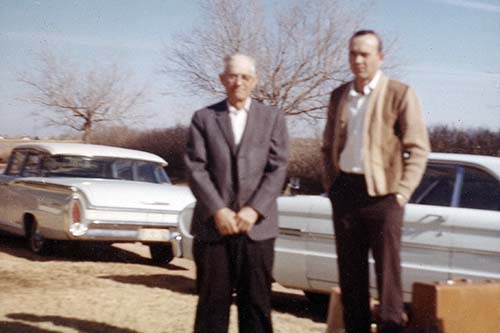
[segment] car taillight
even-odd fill
[[[72,223],[81,223],[81,212],[79,202],[75,200],[75,201],[72,202],[71,213]]]
[[[84,220],[85,218],[82,203],[79,198],[74,197],[70,203],[69,212],[69,223],[70,221],[69,229],[70,233],[74,236],[81,236],[85,234],[88,230],[88,226],[86,224]]]

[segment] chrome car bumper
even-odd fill
[[[83,223],[74,224],[70,226],[69,233],[70,239],[77,240],[107,241],[112,242],[137,242],[148,243],[171,242],[173,245],[174,255],[179,257],[182,256],[182,239],[181,234],[177,231],[177,227],[176,223],[155,222],[133,221],[110,221],[96,220],[88,221],[88,220]]]

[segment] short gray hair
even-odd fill
[[[230,67],[234,62],[241,61],[247,62],[250,66],[250,67],[252,74],[257,75],[256,65],[256,61],[251,57],[240,53],[234,53],[236,54],[229,55],[225,57],[224,58],[224,68],[223,73],[227,73]]]

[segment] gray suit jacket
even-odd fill
[[[239,146],[235,145],[226,100],[197,111],[193,116],[190,128],[185,159],[188,170],[190,187],[197,200],[192,221],[192,234],[201,241],[215,241],[221,238],[214,224],[213,215],[219,209],[228,207],[236,211],[245,206],[252,206],[260,215],[258,222],[249,233],[249,237],[254,240],[262,240],[277,237],[278,233],[276,200],[282,189],[286,175],[288,152],[288,135],[284,115],[278,110],[253,100],[250,108],[244,133]]]

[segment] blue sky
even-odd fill
[[[149,117],[138,126],[142,128],[165,127],[188,123],[193,111],[207,102],[193,97],[165,95],[166,86],[176,84],[159,72],[163,63],[162,54],[163,45],[171,43],[175,34],[190,31],[200,13],[196,1],[162,0],[135,1],[128,0],[0,0],[0,135],[14,136],[29,135],[47,136],[62,133],[62,129],[44,127],[42,121],[32,115],[33,107],[17,100],[25,94],[25,87],[16,81],[17,73],[30,70],[34,65],[34,54],[49,48],[57,54],[64,54],[82,64],[117,64],[133,74],[134,83],[148,86],[149,100],[143,107]],[[396,37],[398,49],[395,58],[386,60],[399,63],[398,78],[414,86],[419,96],[429,125],[440,124],[463,128],[484,127],[500,130],[500,0],[423,0],[415,1],[393,0],[375,0],[365,27],[379,31],[383,37]]]

